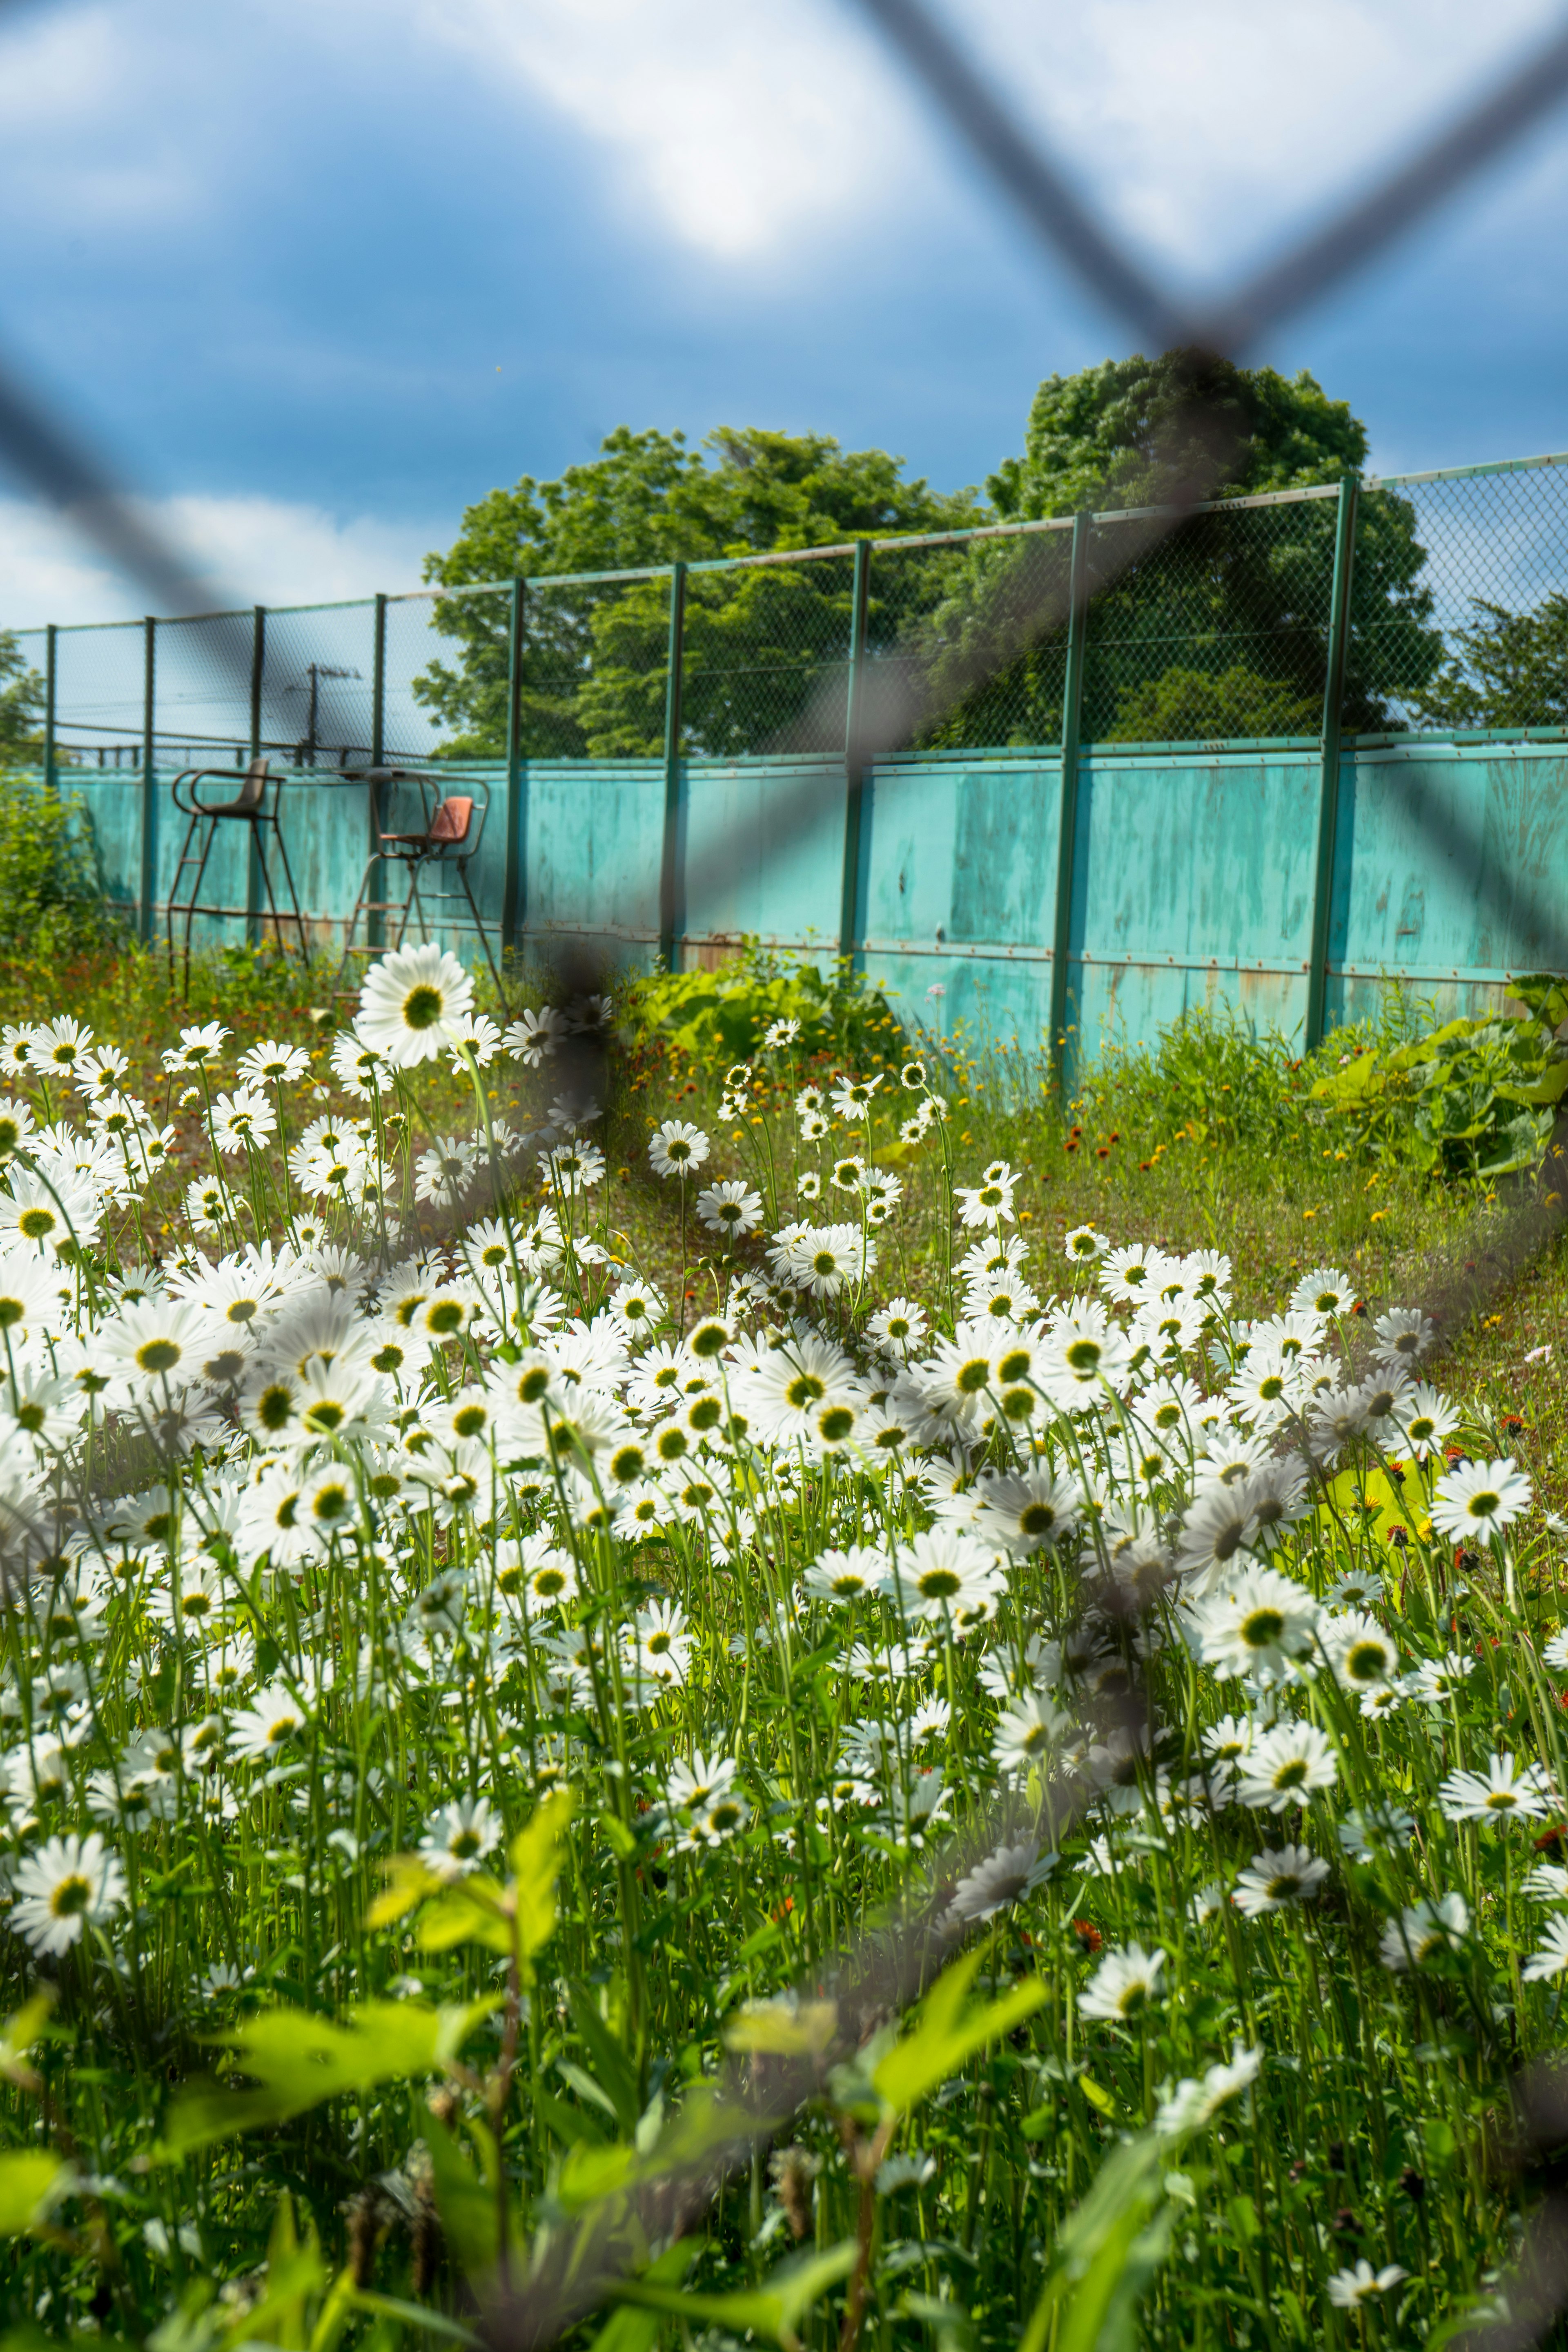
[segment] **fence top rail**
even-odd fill
[[[1366,478],[1363,487],[1370,490],[1418,486],[1523,472],[1568,465],[1568,451],[1467,466]]]
[[[58,635],[145,628],[155,617],[159,625],[177,625],[369,609],[379,600],[371,596],[284,605],[240,607],[195,614],[130,617],[116,621],[55,625]],[[884,554],[1071,530],[1074,518],[1070,515],[989,523],[947,531],[867,537]],[[1390,490],[1568,466],[1568,451],[1474,465],[1364,478],[1367,491]],[[690,561],[682,566],[688,574],[803,564],[853,555],[856,541],[826,545]],[[673,562],[568,574],[529,574],[522,579],[526,590],[617,585],[672,576]],[[1214,514],[1337,498],[1338,481],[1194,503],[1189,513]],[[458,601],[510,593],[514,582],[505,579],[446,586],[438,583],[385,594],[384,604]],[[1096,527],[1169,517],[1178,510],[1169,505],[1095,510],[1090,517]],[[45,635],[44,624],[9,631],[16,637]]]

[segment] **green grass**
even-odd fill
[[[157,1336],[116,1283],[150,1255],[221,1299],[191,1248],[300,1232],[304,1204],[274,1148],[227,1156],[226,1231],[190,1233],[184,1187],[213,1157],[206,1107],[257,1035],[296,1037],[313,1058],[283,1118],[369,1116],[338,1087],[307,983],[245,962],[201,966],[187,1017],[141,956],[9,976],[0,1018],[71,1012],[119,1042],[176,1156],[54,1275],[67,1299],[8,1327],[18,1381],[117,1365],[110,1423],[11,1423],[11,1499],[37,1518],[47,1469],[68,1501],[70,1552],[14,1577],[0,1650],[7,1787],[0,2178],[13,2302],[57,2341],[100,2336],[176,2352],[241,2344],[410,2346],[494,2316],[502,2265],[592,2343],[606,2315],[558,2297],[571,2272],[636,2287],[603,2350],[967,2347],[1290,2345],[1436,2342],[1507,2270],[1525,2204],[1487,2154],[1510,2074],[1559,2044],[1560,1972],[1524,1969],[1568,1899],[1540,1874],[1563,1806],[1526,1781],[1525,1818],[1456,1819],[1449,1777],[1504,1750],[1566,1783],[1558,1540],[1543,1516],[1565,1466],[1555,1366],[1522,1360],[1561,1328],[1562,1238],[1491,1279],[1525,1185],[1441,1187],[1325,1129],[1287,1055],[1204,1024],[1093,1074],[1061,1108],[1034,1072],[956,1055],[910,1087],[889,1014],[871,1118],[805,1141],[795,1098],[836,1066],[764,1052],[743,1080],[636,1040],[612,1056],[603,1179],[575,1195],[521,1159],[458,1202],[412,1198],[425,1143],[485,1118],[538,1128],[555,1087],[510,1063],[385,1075],[376,1119],[398,1258],[437,1252],[430,1356],[313,1435],[271,1402],[311,1347],[327,1389],[354,1349],[322,1288],[346,1280],[369,1350],[389,1340],[381,1217],[320,1212],[363,1268],[326,1258],[295,1299],[263,1303],[260,1348],[184,1455],[161,1438]],[[869,1317],[899,1292],[948,1333],[964,1318],[956,1194],[997,1158],[1019,1171],[1014,1202],[1043,1317],[1094,1290],[1066,1234],[1230,1255],[1235,1283],[1196,1309],[1181,1369],[1211,1396],[1307,1268],[1338,1264],[1352,1293],[1321,1345],[1359,1349],[1381,1305],[1442,1290],[1454,1453],[1519,1457],[1538,1492],[1500,1530],[1456,1546],[1432,1526],[1445,1461],[1384,1430],[1308,1474],[1268,1565],[1289,1579],[1279,1693],[1226,1674],[1243,1615],[1162,1572],[1194,1517],[1191,1444],[1134,1475],[1125,1444],[1146,1385],[1069,1394],[1034,1360],[973,1391],[971,1475],[1047,1465],[1076,1522],[1049,1543],[963,1518],[939,1432],[879,1451]],[[692,1212],[700,1183],[743,1174],[766,1196],[766,1223],[859,1222],[861,1195],[809,1190],[851,1146],[903,1188],[868,1276],[818,1300],[773,1286],[762,1234],[720,1252]],[[593,1348],[618,1279],[663,1292],[668,1342],[730,1307],[731,1352],[685,1353],[666,1401]],[[767,1434],[763,1373],[784,1349],[868,1450]],[[737,2155],[730,2096],[763,2110],[769,2132],[689,2205],[673,2253],[668,2207],[637,2203],[644,2169]],[[1275,1706],[1308,1777],[1243,1795],[1212,1750],[1242,1714],[1257,1744]],[[500,1213],[489,1307],[440,1322],[465,1225]],[[1310,1898],[1247,1916],[1257,1856],[1298,1843],[1326,1867]],[[1363,1712],[1382,1639],[1405,1674],[1458,1654],[1453,1695]],[[234,1032],[184,1110],[158,1061],[188,1016]],[[656,1483],[611,1460],[679,1432],[653,1519],[605,1528],[607,1489],[647,1500]],[[650,1129],[689,1118],[714,1143],[688,1194],[649,1165]],[[806,1583],[811,1564],[859,1545],[900,1581],[842,1602]],[[63,1879],[50,1840],[104,1839],[54,1934],[28,1895]],[[1452,1895],[1447,1928],[1411,1968],[1385,1964],[1430,1904]],[[513,1260],[551,1205],[569,1237],[548,1269]],[[570,1342],[525,1277],[542,1271],[589,1328]],[[1400,2274],[1347,2310],[1343,2279],[1360,2261]],[[1362,1579],[1375,1625],[1349,1646],[1344,1578]],[[950,1107],[913,1144],[899,1129],[934,1087]],[[503,1405],[539,1364],[545,1416]],[[1005,1849],[994,1908],[966,1873]],[[1107,1997],[1113,1958],[1149,1997]],[[941,1598],[956,1556],[969,1607]]]

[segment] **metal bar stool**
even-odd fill
[[[474,898],[468,869],[479,849],[490,799],[490,787],[483,777],[431,776],[417,771],[381,768],[344,775],[342,781],[365,782],[370,795],[372,846],[350,921],[338,981],[340,988],[353,956],[372,956],[402,947],[416,913],[420,943],[429,940],[430,924],[420,880],[453,869],[468,910],[468,921],[456,918],[458,924],[477,933],[503,1005],[504,991],[489,932]],[[386,821],[389,788],[400,783],[413,784],[418,791],[421,822],[417,830],[395,830]],[[355,940],[361,919],[396,918],[395,935],[383,947]],[[377,871],[384,864],[404,869],[407,888],[402,898],[373,897]],[[455,894],[438,887],[427,894],[436,908],[455,905]],[[447,792],[447,782],[467,787],[463,792]],[[453,919],[437,913],[437,925]]]
[[[195,915],[250,918],[251,908],[202,904],[201,888],[220,822],[236,821],[247,824],[279,950],[282,951],[281,921],[288,919],[295,926],[305,967],[310,969],[309,942],[281,829],[279,803],[281,779],[272,777],[267,758],[254,758],[241,779],[237,796],[217,804],[203,802],[198,788],[205,780],[233,785],[233,772],[200,768],[181,772],[171,786],[174,806],[189,818],[166,908],[166,944],[171,987],[174,980],[175,921],[184,919],[182,998],[188,998],[189,967]],[[290,908],[286,917],[279,908],[263,836],[273,835],[287,888]],[[184,897],[181,893],[182,880],[188,882]],[[271,806],[267,803],[271,783]]]

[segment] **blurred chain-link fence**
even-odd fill
[[[418,591],[349,603],[19,632],[8,638],[10,676],[55,766],[242,766],[258,750],[298,771],[446,759],[624,760],[826,752],[844,746],[858,664],[883,709],[902,711],[901,740],[926,751],[1047,747],[1060,740],[1073,614],[1073,518],[1052,517],[963,532],[874,541],[867,553],[858,617],[855,550],[843,546],[647,571]],[[1352,531],[1339,724],[1346,735],[1568,728],[1568,457],[1545,457],[1440,473],[1310,486],[1198,507],[1176,523],[1133,510],[1093,515],[1083,549],[1080,732],[1086,743],[1297,742],[1325,728],[1338,532]]]

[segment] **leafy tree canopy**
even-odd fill
[[[1345,402],[1331,401],[1305,370],[1288,380],[1270,368],[1249,370],[1211,356],[1173,351],[1151,361],[1139,354],[1043,381],[1031,405],[1023,456],[1006,460],[985,486],[997,511],[1013,520],[1162,503],[1194,477],[1212,481],[1208,497],[1251,495],[1331,481],[1364,464],[1368,446],[1365,430]]]
[[[1314,731],[1320,721],[1326,666],[1336,505],[1323,499],[1196,515],[1130,563],[1131,524],[1105,523],[1090,536],[1091,593],[1082,719],[1085,736],[1105,740],[1186,740]],[[998,510],[1016,520],[1165,505],[1199,481],[1212,500],[1331,485],[1361,467],[1368,451],[1364,426],[1304,372],[1292,379],[1203,354],[1177,352],[1107,362],[1042,383],[1031,408],[1023,456],[1005,462],[986,486]],[[968,551],[927,627],[930,676],[954,681],[927,740],[973,746],[1050,741],[1058,734],[1063,664],[1055,616],[1066,612],[1066,532]],[[1384,493],[1362,501],[1342,719],[1352,730],[1393,724],[1393,702],[1430,677],[1440,658],[1410,502]]]
[[[37,671],[29,668],[14,634],[0,630],[0,765],[37,757],[45,693],[44,677]]]
[[[1459,728],[1568,726],[1568,595],[1553,591],[1532,611],[1521,614],[1478,597],[1472,598],[1473,623],[1451,632],[1456,653],[1418,697],[1420,717],[1425,724]]]
[[[955,529],[984,519],[973,492],[935,493],[883,450],[845,451],[832,436],[722,427],[694,450],[681,435],[616,428],[595,459],[545,483],[528,477],[470,507],[454,547],[427,560],[425,576],[452,590],[485,581],[622,570],[843,543],[845,540]],[[843,663],[849,621],[848,565],[845,563],[694,577],[688,593],[687,728],[694,747],[731,752],[778,740],[812,710],[823,733],[835,722],[819,709],[825,671]],[[539,591],[530,596],[523,692],[522,748],[536,754],[649,755],[662,745],[668,583],[655,582]],[[439,625],[461,642],[458,663],[437,662],[418,684],[419,697],[454,733],[450,751],[495,754],[503,748],[508,643],[500,599],[441,599]]]
[[[544,483],[524,475],[511,489],[494,489],[465,513],[462,531],[448,552],[427,558],[425,577],[448,586],[509,578],[625,569],[829,544],[853,538],[952,529],[984,519],[973,492],[934,493],[924,479],[904,480],[901,459],[879,450],[846,452],[832,436],[721,427],[692,449],[682,433],[637,432],[622,425],[606,436],[597,457]]]
[[[990,520],[1037,520],[1165,503],[1201,469],[1212,498],[1332,485],[1365,461],[1365,428],[1305,372],[1291,378],[1189,352],[1109,362],[1039,385],[1021,453],[989,480],[990,510],[970,491],[939,494],[883,451],[845,451],[831,436],[721,428],[695,449],[680,435],[616,429],[594,460],[546,483],[527,477],[469,508],[457,542],[426,566],[456,658],[434,663],[415,691],[443,725],[453,755],[502,751],[508,667],[506,600],[460,593],[480,582],[613,572],[960,530]],[[1082,723],[1089,738],[1181,740],[1313,732],[1323,693],[1336,509],[1327,498],[1198,515],[1129,563],[1131,523],[1098,526],[1090,545],[1092,605]],[[1051,743],[1059,730],[1068,532],[879,552],[872,563],[868,638],[874,691],[924,743],[982,746]],[[686,748],[719,755],[841,744],[852,570],[846,557],[804,564],[691,572],[686,587],[682,709]],[[529,590],[521,699],[521,748],[534,756],[649,757],[663,746],[669,584],[658,579],[537,585]],[[1343,721],[1352,730],[1395,725],[1442,666],[1411,502],[1383,491],[1363,499],[1358,531]]]

